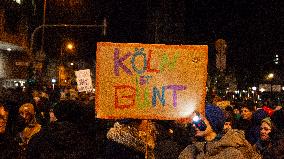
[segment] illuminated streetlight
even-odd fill
[[[271,79],[275,76],[273,75],[275,74],[271,73],[269,74],[268,75],[268,79]]]
[[[72,43],[68,43],[66,48],[70,50],[73,50],[74,49],[74,45]]]
[[[272,94],[272,80],[274,76],[274,74],[273,73],[269,73],[267,77],[268,80],[270,80],[270,90]]]
[[[61,53],[60,52],[61,56],[62,57],[63,57],[64,51],[71,52],[73,52],[75,50],[75,46],[73,42],[65,42],[67,43],[63,43],[63,44],[60,51]]]
[[[52,83],[52,87],[54,91],[55,82],[56,84],[56,79],[52,79],[51,81]]]

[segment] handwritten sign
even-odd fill
[[[96,109],[98,118],[104,118],[108,119],[123,118],[150,119],[172,120],[187,117],[195,110],[204,111],[206,91],[207,68],[208,58],[208,47],[205,45],[174,45],[152,44],[125,43],[117,43],[97,42],[96,63]]]
[[[75,71],[77,86],[78,92],[82,92],[85,91],[89,92],[92,91],[93,87],[92,85],[92,81],[90,73],[90,70],[88,69],[83,70]]]

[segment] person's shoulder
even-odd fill
[[[231,143],[228,145],[247,145],[249,144],[245,137],[245,132],[242,130],[234,129],[232,129],[230,130],[222,136],[222,137],[219,142],[224,143]]]
[[[189,145],[184,149],[183,150],[180,154],[178,158],[181,159],[195,158],[194,157],[194,150],[196,149],[195,144],[191,144]]]
[[[226,136],[233,136],[244,137],[245,135],[245,131],[244,130],[236,129],[231,129],[225,134],[223,135]]]

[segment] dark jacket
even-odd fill
[[[241,118],[239,121],[239,127],[236,129],[244,130],[245,132],[245,138],[253,145],[257,142],[259,138],[259,134],[260,130],[261,120],[268,116],[268,115],[264,110],[260,109],[253,113],[252,119],[250,120],[245,120]]]
[[[0,159],[18,159],[20,154],[20,149],[19,145],[15,142],[11,136],[7,134],[0,134]]]
[[[58,121],[52,123],[48,126],[42,129],[42,131],[29,142],[28,150],[28,158],[33,159],[45,159],[43,158],[52,159],[86,159],[86,158],[90,159],[95,158],[95,149],[94,143],[96,142],[91,135],[88,127],[90,126],[88,123],[91,118],[88,118],[89,115],[84,110],[82,103],[74,101],[62,101],[54,106],[54,113]]]
[[[68,122],[56,122],[51,124],[48,128],[44,129],[37,135],[32,138],[29,143],[27,150],[27,159],[64,159],[66,158],[71,159],[78,159],[95,158],[95,153],[92,146],[94,141],[85,133],[81,131],[75,124]]]
[[[262,152],[263,158],[264,159],[283,159],[284,157],[284,132],[277,132],[272,134],[271,135],[271,145]]]

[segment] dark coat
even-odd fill
[[[244,130],[245,132],[245,138],[253,145],[257,142],[259,138],[259,134],[260,130],[261,120],[268,116],[268,115],[264,110],[260,109],[253,113],[252,119],[250,120],[245,120],[241,118],[239,121],[239,127],[236,129]]]
[[[37,135],[32,138],[29,143],[27,150],[27,159],[64,159],[66,158],[71,159],[78,159],[95,158],[95,153],[93,149],[93,140],[85,133],[79,130],[79,128],[74,124],[67,122],[56,122],[51,124],[49,128],[44,129]]]
[[[284,132],[276,132],[278,133],[271,134],[271,145],[262,152],[263,158],[264,159],[283,159],[284,157]]]
[[[0,137],[0,159],[18,159],[20,155],[20,148],[18,144],[14,141],[12,137],[9,136],[11,135],[5,134],[1,134]]]

